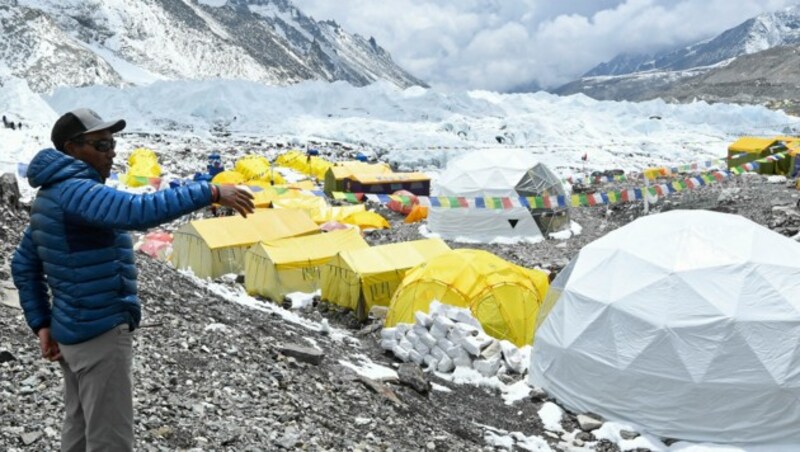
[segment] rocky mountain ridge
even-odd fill
[[[601,64],[588,71],[583,77],[612,76],[640,73],[647,71],[682,71],[706,67],[710,68],[736,58],[776,47],[800,44],[800,5],[779,11],[760,15],[750,19],[735,27],[727,30],[712,38],[680,48],[658,53],[637,55],[622,54],[607,62]]]
[[[426,84],[398,66],[387,52],[373,39],[349,33],[333,21],[316,21],[299,10],[288,0],[229,0],[218,6],[196,0],[145,0],[123,3],[110,0],[73,0],[58,2],[39,0],[16,0],[0,7],[0,29],[5,37],[0,43],[0,66],[6,66],[12,75],[26,79],[36,92],[48,92],[60,86],[115,85],[150,83],[161,79],[203,79],[222,78],[251,80],[273,85],[285,85],[307,80],[344,81],[359,87],[382,79],[403,87]]]
[[[619,100],[640,101],[658,98],[674,101],[686,102],[698,99],[713,102],[729,102],[763,104],[770,106],[781,105],[785,99],[793,99],[796,86],[800,85],[800,77],[789,67],[796,66],[796,55],[800,40],[800,5],[783,10],[755,17],[712,38],[682,48],[650,55],[621,55],[588,71],[582,78],[566,84],[554,90],[557,94],[566,95],[581,93],[600,100]]]

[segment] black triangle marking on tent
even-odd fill
[[[518,219],[517,219],[510,219],[508,220],[513,230],[519,221]]]

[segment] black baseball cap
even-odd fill
[[[54,124],[51,134],[51,139],[56,149],[63,151],[66,142],[83,134],[104,130],[108,130],[113,133],[119,132],[125,128],[126,124],[125,120],[105,121],[93,110],[86,108],[80,108],[64,114]]]

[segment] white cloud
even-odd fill
[[[375,37],[380,45],[389,51],[397,62],[415,75],[436,86],[458,89],[485,89],[502,91],[534,81],[546,86],[552,86],[574,79],[594,66],[623,52],[647,52],[689,43],[712,36],[758,14],[796,4],[799,0],[576,0],[566,1],[540,0],[392,0],[391,6],[371,0],[293,0],[296,6],[317,19],[334,19],[352,33]]]

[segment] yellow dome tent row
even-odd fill
[[[549,286],[548,275],[543,271],[527,269],[506,261],[486,251],[469,249],[459,249],[435,257],[415,267],[408,272],[392,298],[386,322],[388,328],[401,323],[413,323],[415,311],[428,312],[431,301],[438,299],[441,303],[469,309],[488,334],[498,339],[508,340],[518,346],[530,344],[534,335],[537,316]]]
[[[388,306],[396,288],[400,285],[407,271],[416,266],[436,256],[449,252],[450,248],[446,243],[438,239],[428,239],[382,245],[359,250],[349,250],[340,252],[322,267],[320,283],[322,299],[355,311],[358,318],[364,319],[373,306]]]
[[[243,217],[238,215],[197,220],[189,222],[174,232],[172,262],[179,269],[192,269],[195,275],[201,278],[215,278],[227,273],[244,273],[245,253],[256,243],[292,237],[310,235],[319,233],[318,225],[312,221],[305,212],[294,210],[257,209],[256,213]]]
[[[245,288],[249,294],[268,297],[275,301],[281,301],[286,294],[293,292],[311,293],[320,288],[320,268],[338,253],[345,250],[364,249],[369,247],[355,228],[320,234],[311,235],[259,243],[250,248],[245,257]]]

